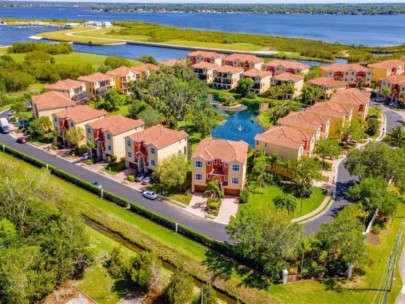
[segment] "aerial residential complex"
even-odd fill
[[[321,66],[321,76],[331,77],[336,80],[345,81],[349,87],[368,87],[371,85],[372,77],[372,71],[369,69],[359,64],[330,64],[332,65]]]

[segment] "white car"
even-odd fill
[[[87,152],[83,154],[81,158],[83,160],[91,159],[90,158],[91,156],[89,152],[88,154]]]
[[[152,200],[158,199],[157,198],[157,194],[155,192],[151,191],[145,191],[141,194],[146,198]]]

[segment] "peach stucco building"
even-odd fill
[[[295,161],[299,160],[302,156],[312,156],[316,138],[316,134],[306,132],[287,126],[274,126],[264,132],[255,136],[255,149],[258,151],[265,151],[267,155],[277,154],[286,160]]]
[[[205,84],[210,85],[213,83],[214,79],[214,71],[220,67],[220,65],[207,62],[203,61],[201,61],[197,63],[192,65],[193,71],[198,75],[199,79],[205,83]]]
[[[87,99],[91,97],[91,93],[87,92],[85,83],[80,81],[70,79],[66,79],[64,80],[60,80],[55,83],[51,84],[45,85],[44,90],[45,88],[45,92],[54,91],[62,93],[68,94],[68,96],[78,104],[82,103]]]
[[[264,62],[262,58],[256,57],[258,56],[247,54],[235,53],[225,57],[223,60],[223,64],[235,67],[240,67],[244,69],[246,71],[252,69],[256,69],[261,70],[263,66]]]
[[[352,114],[354,118],[360,118],[365,120],[367,118],[370,99],[371,93],[367,92],[363,90],[359,90],[354,88],[355,89],[348,89],[339,91],[333,94],[330,99],[330,102],[334,102],[344,106],[352,107]]]
[[[379,84],[378,82],[379,92],[381,94],[385,94],[385,92],[389,92],[390,94],[389,98],[390,97],[392,101],[400,101],[404,102],[405,100],[405,76],[396,75],[392,76],[391,76],[380,79]]]
[[[131,87],[133,84],[137,79],[137,75],[140,75],[131,68],[124,66],[112,70],[108,71],[107,70],[106,74],[115,78],[115,88],[118,92],[127,93],[130,91]]]
[[[239,84],[241,77],[241,76],[244,71],[245,70],[241,67],[235,67],[228,65],[226,65],[214,70],[214,76],[213,87],[221,89],[230,90],[237,88]]]
[[[85,76],[79,76],[78,80],[83,82],[86,84],[86,88],[88,92],[89,92],[94,96],[105,96],[106,92],[110,89],[115,88],[115,76],[113,76],[97,72],[93,74]]]
[[[104,159],[108,156],[114,157],[118,160],[125,159],[125,137],[131,135],[144,129],[144,122],[141,120],[136,120],[128,118],[118,114],[119,115],[114,115],[89,123],[85,127],[87,140],[92,140],[95,146],[94,151],[95,155],[99,158]]]
[[[200,50],[189,53],[187,57],[188,59],[193,65],[201,62],[205,62],[218,65],[219,66],[221,66],[224,55],[216,52],[205,51],[201,51]]]
[[[405,61],[396,59],[391,59],[393,60],[388,60],[377,62],[378,63],[369,64],[368,67],[372,72],[372,81],[377,82],[381,79],[383,78],[392,76],[397,75],[401,75],[405,73]]]
[[[292,95],[288,96],[287,95],[287,99],[293,99],[298,97],[302,94],[302,90],[304,85],[304,76],[300,75],[293,74],[288,72],[285,72],[280,74],[276,75],[272,78],[272,85],[276,85],[274,86],[280,85],[284,83],[288,84],[292,84],[294,87],[294,92]]]
[[[298,62],[293,61],[281,60],[276,59],[271,61],[264,64],[264,70],[269,71],[273,74],[271,75],[277,75],[282,73],[287,72],[294,74],[307,74],[309,71],[309,66],[305,64]]]
[[[356,87],[363,86],[368,87],[371,85],[372,75],[372,71],[362,65],[358,64],[330,64],[332,65],[321,66],[320,72],[321,76],[326,77],[331,77],[336,80],[345,81],[349,87]]]
[[[192,166],[192,192],[203,192],[210,181],[218,180],[221,188],[225,194],[234,195],[238,195],[243,188],[246,182],[247,160],[247,155],[249,147],[247,143],[243,141],[233,141],[221,139],[203,139],[199,144],[193,155],[191,160]]]
[[[31,101],[32,105],[33,115],[36,119],[43,116],[49,117],[50,121],[53,114],[66,109],[71,108],[76,106],[76,102],[70,98],[68,94],[54,91],[50,91],[39,95],[35,95],[31,97]]]
[[[343,81],[337,80],[331,77],[318,77],[320,78],[313,79],[309,81],[308,80],[308,85],[311,86],[318,87],[322,90],[323,94],[323,97],[328,98],[332,95],[332,93],[336,92],[340,90],[343,90],[347,88],[347,83]]]
[[[242,74],[242,78],[249,78],[253,80],[254,84],[252,89],[254,93],[258,95],[263,93],[267,91],[269,88],[271,84],[272,75],[271,72],[255,69],[250,69]]]
[[[125,139],[126,165],[129,168],[133,168],[137,170],[137,172],[154,171],[157,167],[159,162],[168,157],[174,154],[187,156],[188,144],[188,135],[186,132],[169,129],[160,125],[156,125],[126,137]]]

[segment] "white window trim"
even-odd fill
[[[232,178],[232,184],[235,185],[239,184],[239,178]],[[235,179],[237,181],[235,184]]]
[[[232,167],[232,171],[235,172],[239,172],[240,170],[240,165],[238,164],[233,164]],[[236,170],[235,171],[234,166],[237,166],[238,169]]]
[[[203,166],[202,161],[195,161],[195,168],[202,168]],[[202,165],[199,165],[200,164]]]

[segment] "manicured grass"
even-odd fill
[[[285,187],[284,189],[279,186],[275,185],[270,185],[266,186],[261,189],[253,183],[249,188],[250,192],[249,200],[247,204],[241,204],[239,210],[247,209],[255,212],[259,211],[264,208],[276,209],[273,203],[273,199],[277,196],[286,193],[291,193],[292,191],[291,187]],[[302,211],[301,208],[301,199],[297,197],[297,207],[294,216],[296,218],[306,214],[313,211],[321,204],[324,199],[326,195],[326,191],[317,187],[313,187],[313,192],[310,198],[302,199]]]
[[[125,162],[121,162],[119,163],[115,163],[107,165],[107,167],[101,170],[104,172],[111,175],[114,175],[122,171],[126,168]]]
[[[202,42],[197,41],[179,40],[173,39],[175,40],[170,40],[162,42],[162,43],[166,44],[183,46],[200,47],[205,48],[222,49],[227,50],[250,51],[258,51],[263,50],[263,46],[247,43],[234,43],[226,44],[222,43]]]
[[[260,125],[265,128],[270,128],[272,124],[271,121],[271,117],[267,111],[265,111],[257,116],[257,121],[259,124]]]

